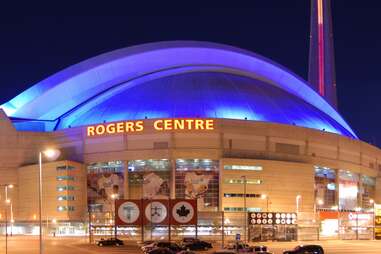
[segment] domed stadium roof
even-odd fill
[[[213,43],[176,41],[145,44],[113,51],[90,59],[70,67],[38,83],[1,106],[19,130],[34,130],[49,131],[111,121],[162,118],[184,118],[188,117],[237,119],[280,123],[317,129],[356,138],[355,134],[338,113],[303,80],[284,68],[258,55],[233,47]]]

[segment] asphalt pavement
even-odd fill
[[[49,237],[44,239],[43,244],[43,253],[50,254],[96,254],[100,253],[117,254],[123,253],[134,254],[142,254],[138,246],[134,244],[128,244],[124,246],[116,247],[99,247],[94,244],[89,244],[87,238],[83,237]],[[381,254],[381,241],[369,240],[348,241],[344,240],[325,240],[327,241],[309,242],[300,242],[300,244],[318,244],[324,247],[325,253],[332,254],[350,254],[352,253]],[[8,254],[35,254],[39,253],[39,244],[38,237],[34,236],[13,236],[8,238]],[[293,249],[299,242],[265,242],[267,243],[260,243],[268,246],[270,251],[274,252],[274,254],[280,254],[284,250]],[[5,238],[0,236],[0,253],[5,253]],[[208,251],[203,251],[199,254],[208,254],[213,252],[213,250]],[[218,243],[214,245],[218,247]]]

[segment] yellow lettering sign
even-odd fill
[[[158,119],[153,122],[153,128],[157,131],[185,130],[197,131],[202,130],[214,130],[214,119]],[[87,137],[97,136],[101,136],[107,134],[117,134],[135,132],[140,132],[144,130],[144,121],[141,120],[137,121],[128,121],[112,123],[87,126]]]

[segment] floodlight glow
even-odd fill
[[[57,149],[54,149],[50,148],[48,149],[47,149],[42,152],[47,159],[51,160],[55,160],[59,157],[60,153],[61,152]]]

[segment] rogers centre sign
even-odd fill
[[[153,128],[158,131],[183,130],[214,130],[214,119],[158,119],[153,122]],[[145,123],[141,120],[136,121],[125,121],[110,123],[99,124],[95,125],[87,126],[87,135],[88,137],[105,135],[110,134],[118,134],[127,133],[140,132],[144,131]]]

